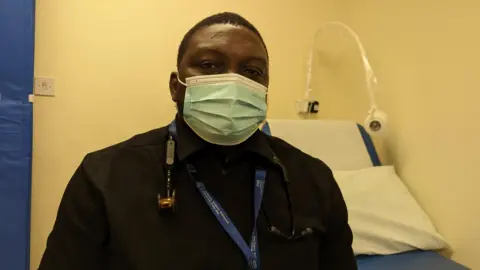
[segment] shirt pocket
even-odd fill
[[[293,240],[282,237],[268,232],[264,237],[260,237],[260,250],[261,254],[260,259],[261,269],[286,269],[319,270],[319,258],[318,254],[319,250],[319,242],[315,233],[306,235],[297,239]]]

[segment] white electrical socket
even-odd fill
[[[35,77],[34,84],[34,93],[35,95],[46,96],[51,96],[51,97],[55,96],[55,80],[54,78],[42,77]]]

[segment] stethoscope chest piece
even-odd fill
[[[176,204],[175,197],[175,190],[173,190],[172,195],[173,196],[166,196],[162,197],[159,193],[157,197],[158,203],[158,207],[159,213],[173,213],[175,210],[175,202]]]

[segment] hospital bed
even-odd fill
[[[382,166],[371,138],[362,126],[350,121],[302,120],[268,120],[267,124],[263,126],[262,130],[266,133],[281,138],[305,152],[324,161],[333,170],[357,170],[369,167],[378,166]],[[413,250],[411,251],[390,255],[361,255],[357,256],[357,262],[360,270],[440,270],[461,270],[468,269],[440,255],[434,251]]]

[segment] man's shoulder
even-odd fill
[[[117,155],[123,152],[131,150],[141,150],[150,148],[155,147],[163,147],[163,144],[166,140],[168,133],[168,127],[162,127],[144,133],[138,134],[129,139],[119,143],[94,152],[88,153],[82,163],[83,166],[89,169],[94,169],[100,166],[104,166],[109,164]]]
[[[287,169],[292,178],[299,179],[297,182],[302,183],[303,186],[309,186],[312,184],[323,191],[322,192],[331,190],[335,183],[332,172],[328,165],[321,160],[306,153],[282,139],[273,136],[269,136],[270,146],[275,153],[279,158]]]
[[[330,208],[332,196],[338,196],[338,188],[331,169],[323,161],[304,152],[280,138],[270,137],[270,144],[272,149],[280,159],[287,170],[287,174],[290,179],[293,189],[300,191],[302,197],[299,203],[305,205],[305,207],[316,206],[316,210],[319,214],[326,211]]]
[[[274,136],[268,136],[270,146],[275,153],[281,160],[286,162],[290,161],[297,164],[300,163],[306,163],[305,165],[321,166],[328,170],[328,167],[323,161],[304,152],[300,149],[294,146],[282,139]]]

